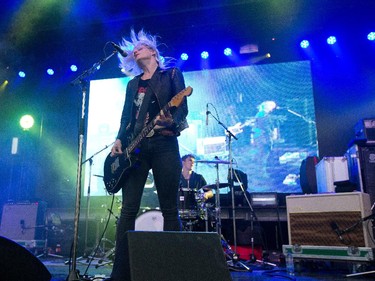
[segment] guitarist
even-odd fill
[[[116,240],[115,260],[110,280],[129,280],[129,267],[127,255],[127,245],[124,233],[135,228],[135,220],[139,210],[144,187],[150,169],[152,169],[160,207],[163,215],[165,231],[182,231],[178,210],[178,190],[182,166],[179,151],[179,146],[177,138],[182,130],[188,127],[186,119],[188,112],[186,97],[182,104],[170,112],[166,112],[156,119],[154,131],[140,142],[135,154],[136,164],[132,166],[130,172],[122,189],[122,207],[117,227]],[[123,39],[120,45],[127,55],[123,57],[119,53],[120,67],[126,74],[136,76],[127,84],[125,103],[123,109],[118,136],[111,150],[111,156],[117,156],[123,154],[130,140],[136,136],[148,122],[158,115],[160,111],[174,96],[185,88],[184,77],[178,68],[167,69],[159,54],[156,38],[142,30],[137,33],[132,29],[130,35],[130,41]]]

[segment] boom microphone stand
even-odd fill
[[[92,172],[93,158],[98,154],[106,149],[110,146],[114,144],[114,142],[111,144],[107,145],[103,148],[95,153],[90,157],[86,159],[86,160],[82,162],[82,165],[86,163],[87,162],[89,162],[90,166],[89,167],[89,179],[87,193],[87,202],[85,218],[85,251],[87,251],[88,245],[87,247],[88,241],[88,225],[90,209],[90,203],[91,183],[91,178]]]
[[[229,165],[231,173],[231,182],[230,187],[232,195],[231,202],[232,206],[233,222],[233,230],[234,240],[235,252],[236,250],[237,245],[236,238],[236,231],[235,214],[234,199],[233,184],[232,176],[233,178],[232,167],[232,149],[231,145],[232,137],[237,140],[239,140],[238,139],[216,116],[212,115],[212,113],[211,112],[207,110],[206,114],[212,116],[218,123],[220,125],[223,127],[228,137],[228,144],[229,156],[228,154]],[[219,190],[219,188],[216,189]]]
[[[233,174],[232,165],[233,161],[232,156],[232,149],[231,144],[232,138],[238,140],[238,138],[220,121],[218,117],[214,116],[208,109],[208,103],[207,106],[206,116],[211,115],[224,129],[228,137],[228,147],[229,153],[228,157],[231,174],[231,181],[230,185],[231,193],[232,214],[233,230],[233,239],[235,248],[233,253],[230,247],[221,234],[221,219],[220,208],[217,208],[219,212],[218,216],[220,225],[219,230],[219,234],[222,240],[222,244],[228,249],[231,254],[231,258],[233,262],[237,262],[248,271],[251,271],[251,269],[238,260],[237,252],[236,254],[237,248],[236,228],[235,209],[234,193],[233,184]],[[219,193],[219,184],[217,181],[217,195],[216,193],[217,202],[220,203]]]
[[[81,188],[82,170],[82,164],[84,136],[85,112],[86,99],[87,87],[88,82],[84,79],[97,71],[101,65],[117,53],[118,50],[114,51],[108,56],[96,63],[89,69],[85,71],[70,83],[73,85],[80,85],[82,93],[81,116],[79,127],[79,138],[78,161],[77,169],[76,190],[76,202],[75,206],[74,227],[74,236],[72,248],[72,264],[71,269],[68,276],[66,280],[69,281],[80,281],[79,273],[77,270],[77,256],[78,234],[78,229],[80,213]]]

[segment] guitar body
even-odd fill
[[[136,160],[131,157],[126,157],[125,154],[113,157],[112,158],[110,153],[105,159],[104,166],[104,176],[103,178],[106,189],[110,194],[114,194],[118,192],[125,184],[125,179],[127,178],[127,174],[130,172],[132,167],[136,161]]]

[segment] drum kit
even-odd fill
[[[203,186],[198,190],[193,190],[189,188],[180,188],[178,196],[178,208],[184,231],[205,231],[207,232],[215,230],[221,235],[220,206],[220,189],[228,187],[230,183],[219,183],[217,178],[217,183]],[[156,209],[152,209],[144,212],[137,217],[135,225],[135,230],[150,231],[163,231],[163,219],[161,211]],[[196,160],[197,163],[215,164],[217,169],[219,164],[229,164],[229,161],[218,160]],[[209,193],[213,194],[214,190],[216,194],[214,204],[205,198],[205,194]]]

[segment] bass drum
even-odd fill
[[[163,222],[164,224],[162,213],[160,210],[150,210],[143,213],[136,218],[135,225],[135,230],[138,231],[163,231]]]

